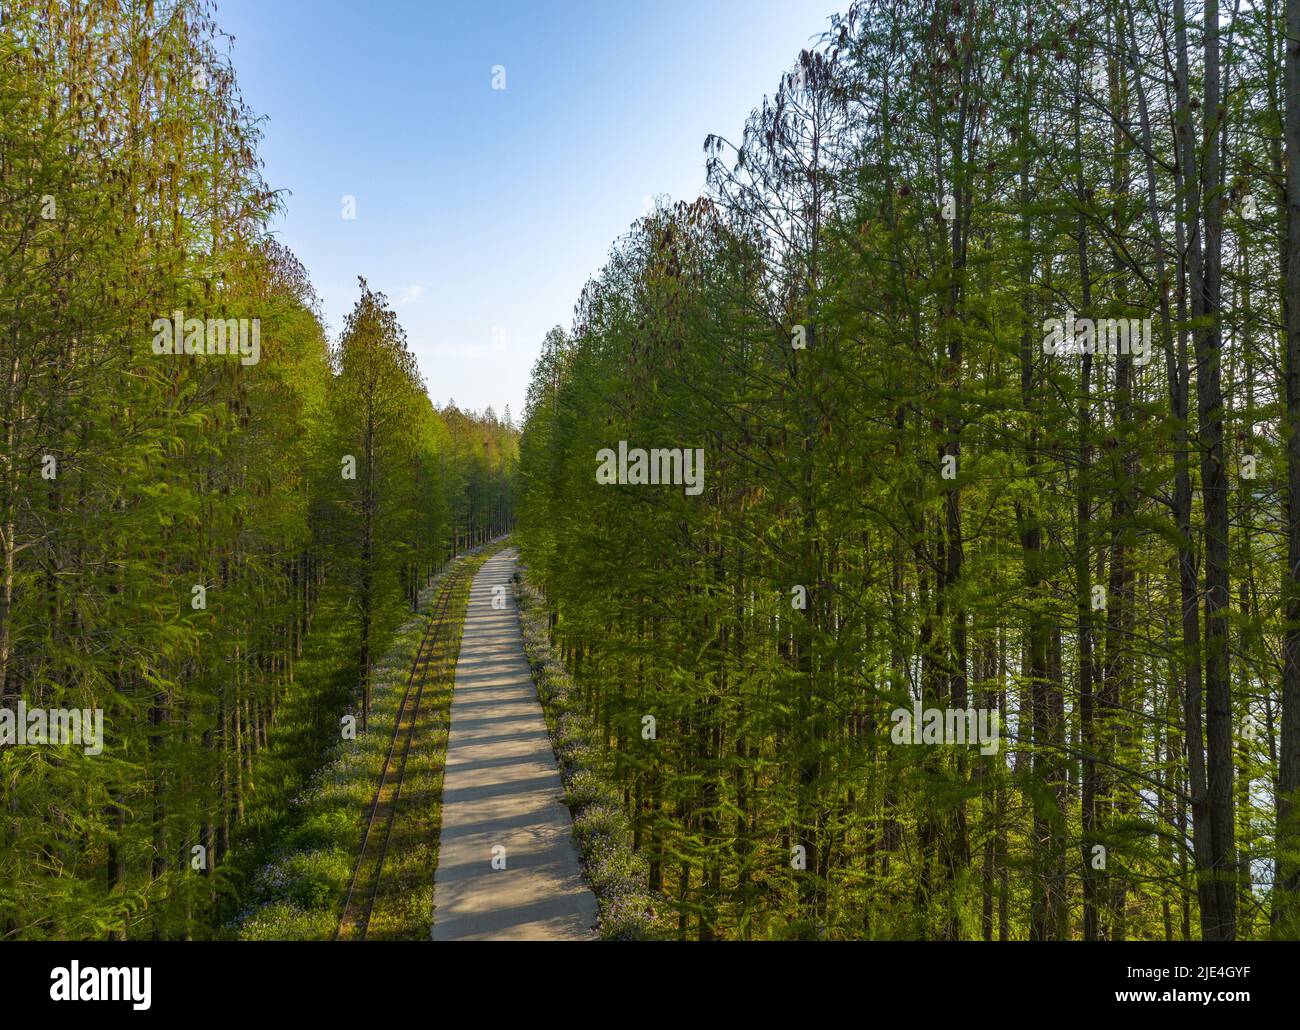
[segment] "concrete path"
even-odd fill
[[[590,939],[597,916],[597,902],[582,878],[559,773],[523,648],[510,581],[518,553],[512,548],[486,561],[473,581],[456,673],[443,791],[439,863],[435,877],[433,940],[534,939],[557,940]],[[502,587],[505,609],[493,608],[493,587]]]

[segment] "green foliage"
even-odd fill
[[[104,753],[36,745],[0,749],[0,938],[205,937],[248,879],[237,849],[256,855],[278,827],[277,812],[319,764],[352,700],[365,711],[373,665],[435,571],[456,554],[509,528],[515,432],[493,416],[435,409],[383,296],[365,289],[340,340],[331,348],[306,271],[266,230],[280,196],[261,179],[257,119],[243,102],[208,0],[129,5],[5,3],[0,61],[0,425],[0,707],[102,709]],[[244,351],[189,353],[166,353],[158,333],[174,319],[245,320]],[[302,904],[318,902],[331,868],[326,850],[292,879]],[[358,479],[343,480],[339,459],[358,455]],[[308,831],[323,843],[339,824],[326,820]]]
[[[1174,18],[1171,4],[921,3],[862,0],[782,80],[735,141],[709,137],[707,196],[656,211],[635,225],[580,296],[571,330],[553,329],[535,366],[520,448],[520,547],[550,610],[549,634],[573,678],[570,737],[591,741],[583,763],[601,772],[682,938],[1154,938],[1295,936],[1280,917],[1300,888],[1285,870],[1295,846],[1275,839],[1284,778],[1299,769],[1300,666],[1283,663],[1288,617],[1285,478],[1300,484],[1300,453],[1283,454],[1286,350],[1279,328],[1300,299],[1279,274],[1286,216],[1277,180],[1282,3],[1236,11],[1216,40]],[[892,742],[892,712],[912,707],[996,710],[1002,719],[1000,750]],[[598,482],[598,453],[623,441],[631,448],[703,448],[705,489]],[[1149,318],[1151,353],[1052,353],[1042,345],[1051,318]],[[1216,80],[1201,56],[1220,45],[1232,103],[1214,120]],[[1194,106],[1166,72],[1187,57]],[[595,806],[593,782],[576,778],[571,799]]]

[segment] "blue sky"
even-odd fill
[[[624,0],[519,3],[428,0],[218,0],[218,22],[235,39],[231,54],[245,99],[264,120],[261,150],[268,184],[290,192],[274,230],[308,268],[334,334],[355,301],[359,274],[390,297],[436,402],[521,415],[530,371],[545,331],[556,323],[568,328],[581,287],[604,262],[611,244],[642,212],[648,196],[693,199],[704,184],[702,143],[709,131],[737,139],[746,116],[843,3],[838,0]],[[343,196],[356,197],[356,218],[342,218]],[[505,90],[492,89],[493,67],[505,68]]]

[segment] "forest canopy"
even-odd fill
[[[230,883],[224,872],[250,806],[275,785],[255,782],[257,762],[291,701],[309,698],[305,760],[338,738],[340,715],[369,712],[371,664],[432,573],[453,556],[510,528],[516,431],[492,415],[435,407],[387,298],[360,280],[357,304],[332,340],[305,268],[268,229],[283,198],[261,178],[259,122],[240,96],[223,37],[206,2],[104,4],[5,2],[0,37],[0,408],[0,705],[7,714],[58,709],[101,713],[102,755],[74,746],[0,748],[0,938],[188,937],[209,935]],[[313,637],[340,641],[341,649],[300,679],[297,667]]]
[[[572,328],[554,330],[535,369],[521,446],[520,547],[553,612],[552,624],[649,877],[678,936],[978,939],[1215,939],[1300,936],[1300,273],[1300,3],[1136,0],[902,2],[858,0],[760,101],[737,138],[707,138],[708,189],[698,200],[662,206],[633,226],[580,296]],[[599,480],[600,452],[621,447],[703,449],[704,493]],[[911,710],[938,726],[1000,726],[1000,748],[895,730]]]

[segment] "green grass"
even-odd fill
[[[632,846],[632,827],[621,802],[619,787],[602,769],[602,748],[578,701],[572,676],[551,644],[546,627],[547,611],[543,594],[527,581],[526,573],[514,583],[525,653],[529,662],[560,771],[585,872],[599,906],[598,936],[605,940],[667,939],[671,932],[665,900],[648,888],[648,866]]]
[[[336,656],[349,653],[343,640],[328,632],[311,643],[320,665],[301,669],[300,681],[319,683],[319,689],[299,692],[299,703],[313,710],[292,713],[282,740],[278,730],[259,783],[258,805],[244,826],[246,840],[234,860],[235,874],[230,877],[238,903],[222,933],[247,940],[322,940],[334,933],[410,669],[431,608],[446,577],[459,567],[475,571],[496,547],[463,556],[441,573],[421,596],[419,611],[396,628],[374,670],[370,727],[353,741],[339,740],[338,718],[343,714],[356,669]],[[469,587],[468,576],[452,601],[452,629],[441,638],[425,689],[384,869],[384,879],[371,921],[372,938],[423,939],[429,934],[433,879],[436,868],[442,774],[455,663]],[[334,706],[319,703],[334,696]]]
[[[427,940],[430,932],[434,878],[437,866],[443,780],[456,668],[472,576],[497,547],[469,559],[467,576],[462,580],[450,606],[451,618],[436,646],[422,696],[412,748],[407,761],[376,902],[371,917],[367,940]]]

